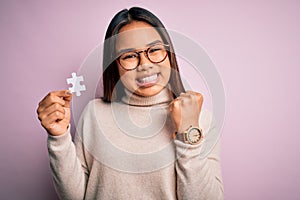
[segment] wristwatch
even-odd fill
[[[182,133],[180,133],[176,132],[176,139],[177,139],[184,142],[185,143],[193,145],[199,144],[201,141],[203,137],[202,131],[199,127],[191,126],[187,129],[187,130]]]

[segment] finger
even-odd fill
[[[197,100],[199,104],[202,104],[204,99],[203,95],[200,93],[195,92],[191,91],[187,91],[187,93],[191,94],[193,97],[193,98]]]
[[[176,98],[176,99],[173,104],[173,107],[179,107],[182,101],[182,98]]]
[[[200,93],[199,93],[192,91],[187,91],[186,93],[193,95],[198,99],[201,98],[203,98],[203,95]]]
[[[71,93],[70,92],[69,96],[63,98],[63,99],[65,102],[65,103],[64,107],[69,108],[70,108],[70,104],[73,97],[73,94]]]
[[[196,101],[199,107],[199,109],[201,109],[204,99],[203,100],[203,95],[199,93],[193,92],[193,97],[194,95],[195,103]]]
[[[193,94],[192,93],[182,93],[181,92],[180,97],[185,98],[189,98],[190,100],[193,96]]]
[[[182,92],[178,98],[177,97],[178,102],[183,104],[188,103],[192,100],[192,98],[190,94],[183,93]]]
[[[175,99],[171,101],[169,105],[169,111],[172,112],[173,111],[174,103],[176,100],[177,99]]]
[[[194,93],[196,94],[194,95],[197,100],[200,104],[202,104],[204,99],[202,94],[198,93]]]
[[[182,97],[187,95],[187,93],[182,93],[184,92],[180,93],[180,95],[178,96]]]
[[[177,98],[170,102],[172,103],[169,104],[169,108],[170,112],[172,112],[174,108],[174,107],[178,107],[179,105],[180,100],[178,96]]]
[[[60,104],[64,106],[66,102],[64,100],[65,97],[68,101],[69,99],[69,97],[72,96],[72,92],[71,94],[69,90],[64,90],[60,91],[56,91],[48,93],[48,94],[39,104],[38,113],[41,112],[52,104],[55,103],[56,103]]]
[[[65,104],[65,101],[61,98],[52,94],[49,93],[39,104],[39,109],[41,109],[39,110],[44,109],[54,103],[57,103],[63,105]]]
[[[194,92],[187,92],[188,97],[191,101],[196,102],[198,100],[196,96],[196,93]]]
[[[62,90],[58,91],[54,91],[49,93],[49,95],[52,95],[64,98],[67,97],[71,96],[72,94],[70,90]]]
[[[197,92],[189,90],[187,90],[186,93],[191,94],[199,94]]]
[[[65,118],[65,114],[62,113],[58,111],[55,111],[46,116],[42,121],[42,125],[45,127],[49,128],[49,125],[61,120],[63,120]]]
[[[56,111],[58,111],[64,114],[65,114],[65,110],[62,105],[58,104],[59,103],[55,103],[51,105],[41,112],[39,113],[38,118],[41,120],[45,119],[48,115]]]
[[[180,101],[183,102],[184,102],[191,98],[190,95],[191,94],[185,93],[180,93],[180,96],[176,98]]]
[[[59,97],[62,96],[59,94],[63,91],[52,91],[54,92],[49,92],[41,101],[39,104],[41,106],[42,106],[48,102],[50,101],[51,102],[55,102],[63,104],[65,103],[61,100],[63,99]]]

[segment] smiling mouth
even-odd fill
[[[143,87],[149,87],[153,85],[158,81],[159,75],[160,74],[154,74],[152,75],[147,77],[136,79],[136,82],[138,86]]]

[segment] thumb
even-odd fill
[[[66,96],[63,97],[64,102],[65,100],[65,105],[63,105],[67,108],[70,108],[70,103],[73,97],[73,94],[70,92],[72,91],[66,90]]]

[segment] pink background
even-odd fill
[[[204,47],[215,64],[223,80],[226,96],[226,119],[222,134],[222,165],[226,200],[279,199],[300,199],[300,152],[298,147],[300,139],[300,99],[299,88],[300,61],[299,57],[300,31],[300,2],[295,0],[283,1],[201,1],[176,1],[171,0],[159,1],[88,1],[20,1],[13,0],[0,2],[1,52],[1,114],[0,177],[0,199],[57,199],[52,185],[46,143],[46,134],[39,124],[36,114],[37,104],[49,90],[68,89],[65,80],[71,73],[79,68],[84,59],[95,46],[103,41],[105,31],[110,20],[117,11],[134,6],[142,6],[157,14],[167,27],[185,34]]]

